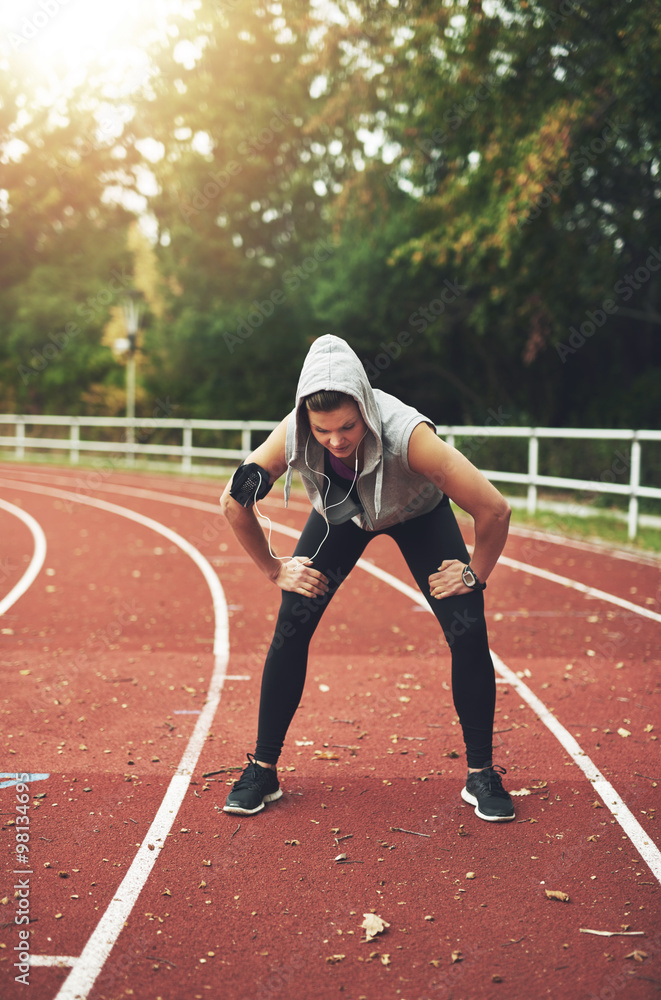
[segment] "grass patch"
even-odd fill
[[[546,530],[569,537],[645,552],[661,553],[661,530],[639,525],[635,539],[628,539],[626,522],[604,515],[595,514],[588,517],[578,517],[550,511],[539,511],[534,515],[530,515],[524,510],[514,509],[511,524],[541,530]]]

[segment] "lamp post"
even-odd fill
[[[126,416],[130,422],[135,419],[136,365],[137,336],[139,328],[140,311],[139,292],[132,290],[126,294],[122,307],[127,335],[126,404]],[[135,428],[131,422],[127,427],[126,440],[128,445],[127,464],[132,466],[135,461],[134,445],[135,441]]]

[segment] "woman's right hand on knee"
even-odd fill
[[[293,557],[288,561],[281,562],[279,571],[274,581],[282,590],[295,592],[307,597],[314,597],[321,596],[327,593],[329,589],[328,580],[321,572],[312,568],[312,560],[306,556]]]

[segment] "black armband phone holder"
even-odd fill
[[[256,501],[264,498],[270,491],[272,487],[269,473],[256,463],[250,463],[239,466],[233,477],[230,489],[230,496],[245,508],[251,507]]]

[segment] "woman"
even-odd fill
[[[325,335],[314,342],[302,367],[294,410],[246,460],[222,494],[221,507],[236,536],[262,572],[283,591],[280,612],[264,668],[255,754],[228,796],[224,811],[248,815],[263,810],[264,804],[281,797],[276,767],[288,728],[301,699],[306,674],[309,643],[326,607],[373,537],[386,533],[396,541],[442,628],[451,651],[453,699],[463,731],[468,770],[462,796],[484,821],[514,820],[513,804],[502,784],[503,768],[492,765],[492,739],[495,704],[495,675],[488,644],[482,592],[504,546],[511,512],[504,498],[467,459],[439,439],[432,421],[391,395],[371,387],[360,360],[344,340]],[[313,508],[292,557],[276,557],[257,520],[252,506],[267,494],[274,482],[286,471],[285,503],[289,496],[293,470],[300,473]],[[450,498],[474,518],[475,544],[471,561],[449,503]]]

